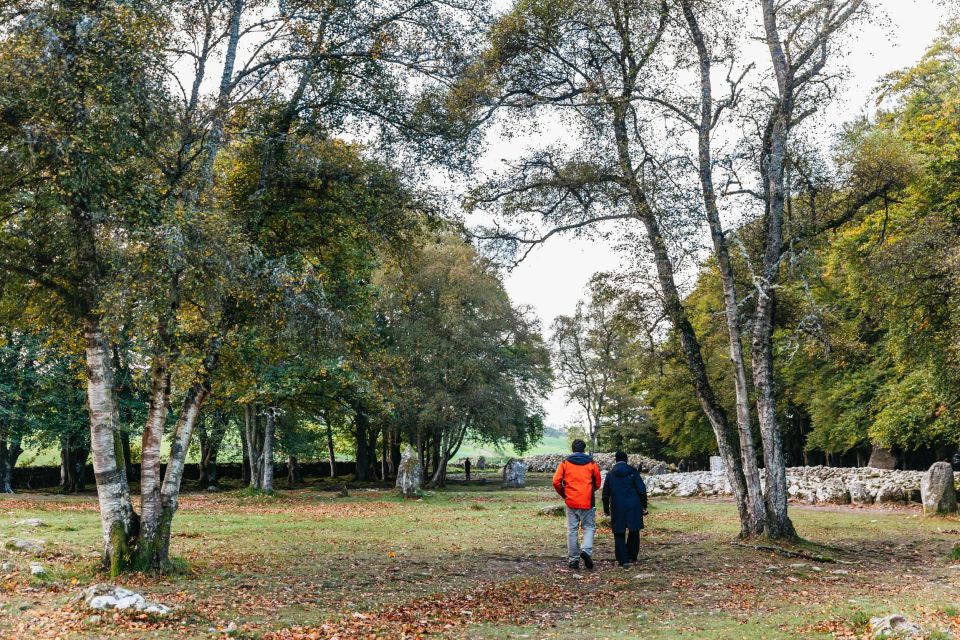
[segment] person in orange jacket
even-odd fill
[[[595,528],[595,493],[601,486],[600,469],[590,456],[585,453],[586,445],[582,439],[576,439],[572,444],[572,455],[568,456],[558,467],[553,478],[553,485],[558,494],[564,498],[567,520],[568,538],[567,542],[568,556],[568,564],[571,569],[579,569],[581,558],[587,569],[593,569],[592,551]],[[578,532],[582,527],[583,533],[582,543],[578,545]]]

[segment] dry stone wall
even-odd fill
[[[847,468],[816,466],[787,468],[788,493],[792,501],[813,504],[863,504],[909,502],[921,502],[920,486],[924,472],[875,469],[867,467]],[[646,476],[645,481],[651,496],[674,496],[681,497],[727,495],[731,493],[725,474],[714,472],[690,472]],[[954,483],[960,482],[960,473],[954,473]]]

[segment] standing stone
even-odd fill
[[[649,470],[648,475],[660,475],[664,474],[669,473],[670,470],[665,462],[658,462]]]
[[[508,488],[521,488],[525,487],[525,476],[527,467],[521,460],[510,458],[504,466],[502,473],[504,486]]]
[[[872,468],[879,469],[891,470],[896,469],[897,459],[888,448],[873,446],[871,455],[867,465]]]
[[[709,462],[710,464],[710,471],[714,473],[724,473],[724,466],[722,458],[719,456],[710,456]]]
[[[415,450],[407,444],[403,451],[397,474],[396,486],[403,497],[417,497],[421,492],[423,477],[422,468]]]
[[[475,465],[477,470],[482,470],[486,469],[486,460],[484,456],[479,456]]]
[[[946,462],[938,462],[933,464],[923,476],[920,485],[923,510],[926,515],[956,513],[958,509],[952,466]]]

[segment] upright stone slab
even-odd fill
[[[710,466],[710,471],[714,473],[724,473],[725,470],[723,461],[720,456],[711,456],[709,460]]]
[[[503,483],[506,488],[521,488],[525,487],[525,483],[526,465],[520,460],[512,458],[507,461],[502,470],[503,478]]]
[[[658,462],[649,470],[648,475],[660,475],[665,474],[670,472],[669,468],[665,462]]]
[[[475,465],[477,470],[485,470],[486,468],[486,460],[484,456],[479,456]]]
[[[924,514],[930,515],[954,513],[958,512],[958,507],[952,467],[949,462],[938,462],[933,464],[921,479],[920,488]]]
[[[396,486],[403,497],[414,497],[419,495],[421,491],[423,478],[422,468],[420,464],[419,459],[414,449],[408,445],[404,448],[398,468]]]
[[[877,446],[873,446],[871,455],[867,465],[872,468],[879,469],[892,470],[896,468],[897,460],[889,449]]]

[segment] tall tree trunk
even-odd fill
[[[330,475],[331,479],[336,477],[336,461],[334,443],[332,431],[332,426],[329,419],[329,413],[327,413],[325,417],[327,445],[330,469]]]
[[[735,400],[740,450],[747,493],[747,507],[750,519],[749,532],[753,535],[760,535],[765,529],[765,512],[759,470],[753,436],[749,394],[741,334],[738,301],[733,268],[721,220],[713,181],[711,140],[716,108],[712,96],[711,71],[711,56],[689,0],[682,0],[683,12],[698,54],[700,77],[700,117],[696,127],[698,135],[698,170],[702,195],[721,278],[731,361],[734,371]]]
[[[104,546],[103,562],[113,576],[117,575],[127,566],[130,556],[130,540],[138,534],[138,520],[132,505],[126,473],[119,456],[122,449],[117,424],[117,409],[113,392],[113,377],[110,348],[96,317],[89,317],[85,323],[87,395],[87,401],[90,418],[91,438],[94,472],[96,477]]]
[[[254,404],[247,404],[245,407],[245,438],[249,459],[250,487],[254,489],[261,489],[262,475],[261,470],[262,456],[260,446],[262,441],[259,437],[258,421]]]
[[[246,420],[238,422],[242,450],[241,481],[242,486],[249,486],[250,482],[251,457],[249,451],[246,430]]]
[[[369,457],[368,468],[368,475],[370,480],[377,480],[377,449],[378,431],[374,428],[370,428],[368,423],[367,432],[368,442],[367,449]],[[369,417],[367,420],[369,424]]]
[[[372,466],[370,459],[372,453],[369,448],[368,436],[367,432],[369,428],[369,419],[361,405],[358,402],[354,407],[355,463],[356,461],[355,479],[359,481],[366,481],[370,479],[370,470]]]
[[[147,570],[156,566],[156,550],[155,545],[162,522],[161,484],[162,482],[160,461],[161,447],[169,405],[170,385],[170,372],[165,345],[157,348],[151,368],[151,382],[150,401],[142,438],[141,457],[141,519],[135,565],[138,569]]]
[[[201,456],[199,466],[200,473],[199,482],[200,486],[205,489],[217,487],[218,477],[217,462],[219,451],[229,425],[228,415],[220,408],[209,413],[209,420],[210,426],[201,431]],[[200,425],[204,425],[201,420]]]
[[[700,345],[693,327],[687,315],[675,281],[673,266],[659,223],[649,206],[636,177],[630,154],[625,112],[618,107],[614,122],[618,153],[622,174],[628,185],[631,200],[638,217],[644,225],[652,250],[665,311],[679,335],[687,366],[692,377],[697,398],[714,432],[720,456],[723,460],[729,482],[737,504],[741,527],[741,536],[753,536],[753,520],[749,509],[746,483],[738,445],[724,410],[717,399],[707,375]]]
[[[20,438],[14,438],[8,443],[5,437],[0,440],[0,493],[6,493],[10,494],[14,493],[13,482],[13,472],[18,459],[22,451]]]
[[[381,480],[386,481],[390,476],[389,441],[388,428],[385,426],[382,431],[381,470]]]
[[[785,186],[785,167],[790,120],[794,109],[793,77],[787,57],[783,49],[777,24],[776,9],[772,0],[762,0],[764,30],[779,91],[779,100],[772,114],[765,141],[762,171],[767,205],[765,226],[763,264],[752,328],[752,348],[751,359],[758,417],[763,445],[766,486],[767,535],[773,538],[791,538],[797,535],[787,512],[787,491],[785,466],[780,431],[776,416],[772,345],[775,298],[775,286],[778,281],[783,238],[783,218],[786,199]]]
[[[123,428],[120,433],[121,443],[125,472],[128,478],[133,477],[133,468],[131,446],[131,436],[129,430]]]
[[[263,459],[261,489],[266,492],[273,493],[274,464],[273,457],[273,443],[278,409],[274,407],[268,407],[266,411],[266,422],[264,431],[263,448]]]
[[[149,545],[153,550],[153,568],[163,568],[169,561],[169,552],[173,518],[178,508],[178,502],[186,460],[193,431],[200,416],[202,407],[211,392],[211,375],[219,359],[220,340],[216,339],[205,360],[204,367],[205,371],[201,380],[191,385],[184,399],[172,437],[170,455],[161,489],[161,518],[155,543]]]

